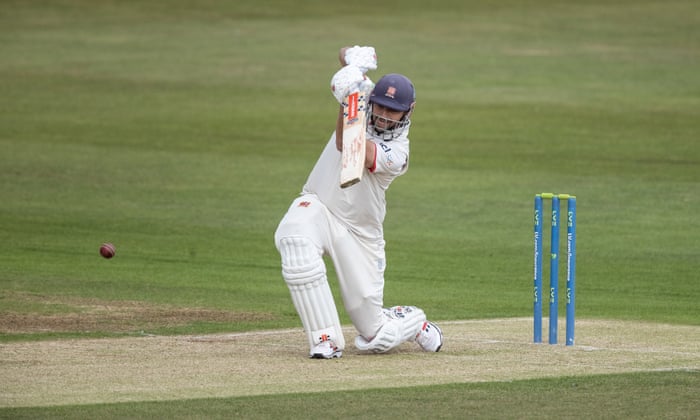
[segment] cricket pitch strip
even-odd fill
[[[445,343],[440,353],[423,353],[414,343],[406,343],[391,353],[374,355],[360,354],[352,344],[356,332],[350,327],[345,328],[347,347],[341,359],[323,360],[308,360],[305,334],[298,329],[198,336],[154,336],[133,338],[60,340],[0,344],[0,406],[7,407],[105,403],[136,401],[152,401],[376,388],[471,382],[510,381],[522,379],[661,370],[700,370],[700,327],[692,326],[601,320],[576,320],[576,346],[532,344],[532,318],[503,319],[439,322],[445,336]]]

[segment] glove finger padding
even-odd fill
[[[368,46],[357,46],[349,48],[345,51],[345,63],[348,65],[352,65],[358,67],[364,74],[368,71],[377,69],[377,56],[374,47]]]
[[[345,98],[350,92],[358,87],[362,82],[366,80],[366,77],[359,67],[351,65],[346,65],[333,75],[331,82],[331,90],[334,96],[339,103],[342,104]]]

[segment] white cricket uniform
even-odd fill
[[[386,142],[368,135],[368,139],[376,144],[375,165],[371,168],[365,168],[361,182],[344,189],[340,188],[341,154],[336,147],[335,132],[331,137],[309,176],[300,196],[292,204],[280,224],[275,235],[277,245],[281,237],[304,236],[310,239],[317,249],[319,260],[324,254],[331,257],[338,278],[344,306],[355,327],[364,338],[371,339],[387,320],[382,312],[385,263],[383,223],[386,212],[385,192],[393,180],[407,171],[409,154],[408,126],[403,133],[399,138]]]

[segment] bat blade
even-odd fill
[[[367,105],[369,94],[366,90],[359,89],[350,93],[346,98],[344,104],[342,166],[341,170],[340,183],[341,188],[346,188],[355,184],[361,181],[364,170],[366,139],[366,119]]]

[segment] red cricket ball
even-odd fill
[[[100,250],[100,255],[105,258],[109,259],[115,256],[116,250],[113,244],[109,243],[105,243],[101,245]]]

